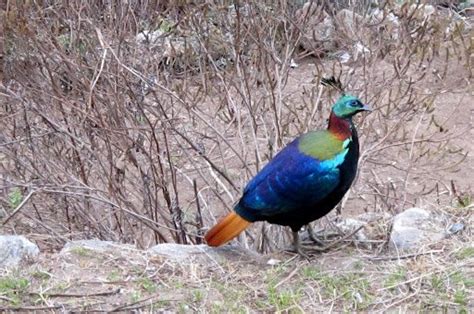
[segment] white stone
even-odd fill
[[[168,259],[180,262],[191,261],[205,262],[214,261],[236,260],[255,261],[262,262],[262,257],[256,253],[238,246],[228,245],[215,248],[204,244],[198,245],[187,245],[172,243],[162,243],[154,246],[148,249],[147,253],[151,255],[156,255],[164,257]]]
[[[337,227],[345,234],[348,234],[355,231],[357,229],[361,227],[366,225],[366,222],[351,218],[347,218],[337,223]],[[354,235],[356,241],[367,241],[368,238],[364,231],[363,227],[361,230],[357,231]]]
[[[23,260],[28,258],[32,258],[36,257],[40,253],[39,249],[37,245],[33,243],[23,236],[11,235],[2,235],[0,238],[0,267],[9,267],[16,266]]]
[[[160,30],[152,31],[145,30],[136,35],[136,42],[140,44],[145,44],[154,43],[159,39],[163,38],[164,32]]]
[[[63,254],[73,252],[79,248],[80,248],[92,251],[101,252],[106,252],[106,251],[130,249],[134,250],[135,248],[131,245],[118,243],[111,241],[104,241],[96,239],[91,239],[89,240],[79,240],[73,241],[66,243],[62,250],[61,250],[60,254]]]
[[[410,208],[399,214],[394,217],[390,239],[390,248],[397,250],[417,249],[421,246],[436,242],[445,237],[445,233],[443,229],[439,224],[439,222],[434,219],[428,211],[420,208]]]
[[[267,265],[274,266],[280,264],[281,264],[281,260],[271,258],[271,260],[270,258],[267,262]]]
[[[301,45],[305,50],[310,51],[317,55],[324,54],[328,52],[332,52],[336,50],[335,31],[336,30],[333,18],[318,5],[315,3],[310,1],[305,3],[301,9],[297,11],[296,16],[299,23],[303,23],[305,20],[305,27],[302,34],[301,41]]]

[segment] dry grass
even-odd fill
[[[350,241],[327,252],[314,255],[310,261],[283,253],[275,253],[256,259],[250,256],[242,260],[225,257],[221,259],[189,258],[178,262],[129,247],[119,246],[96,251],[80,247],[70,248],[67,253],[45,254],[36,262],[2,274],[0,282],[0,293],[5,309],[65,309],[69,311],[156,311],[170,310],[182,312],[196,311],[211,312],[285,311],[300,312],[314,311],[323,312],[360,311],[383,312],[395,309],[403,311],[454,311],[466,314],[472,306],[474,253],[471,241],[472,235],[470,229],[461,234],[455,234],[433,246],[420,247],[418,251],[408,254],[377,254]],[[444,212],[454,214],[472,225],[472,206],[469,208],[445,208]],[[265,263],[271,260],[279,260],[275,267]]]

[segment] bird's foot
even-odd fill
[[[309,238],[313,243],[319,247],[325,247],[326,244],[325,241],[324,241],[319,238],[314,234],[313,233],[309,233]]]
[[[312,256],[318,253],[326,251],[327,248],[325,246],[321,247],[312,245],[307,245],[299,244],[298,246],[292,245],[284,250],[284,251],[292,253],[295,253],[304,258],[310,260]]]
[[[290,253],[292,255],[296,255],[309,261],[311,258],[311,256],[302,250],[298,250],[298,251],[293,248],[294,247],[290,247],[284,250],[284,252]]]
[[[323,244],[322,246],[306,245],[302,244],[299,238],[298,233],[297,231],[293,231],[293,243],[289,250],[288,248],[286,251],[296,253],[301,256],[307,259],[310,259],[310,256],[316,253],[326,251],[328,247]]]
[[[299,256],[308,260],[312,259],[311,258],[311,255],[305,250],[304,250],[302,246],[297,247],[291,246],[287,248],[283,251],[290,253],[299,255]]]
[[[325,241],[322,240],[317,236],[312,227],[309,223],[307,226],[307,231],[309,238],[313,243],[322,248],[324,248],[326,245]]]

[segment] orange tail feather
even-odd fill
[[[235,237],[248,227],[252,223],[244,219],[234,212],[232,212],[225,217],[217,224],[206,233],[205,238],[208,245],[214,247],[222,245],[233,239]]]

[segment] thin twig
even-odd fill
[[[92,293],[81,294],[71,293],[47,293],[31,292],[28,294],[33,295],[40,295],[50,297],[54,297],[75,298],[89,297],[96,296],[108,296],[116,294],[121,292],[121,288],[117,288],[117,289],[111,291],[107,291]]]
[[[23,207],[28,201],[32,196],[32,195],[38,191],[34,190],[33,190],[29,192],[29,193],[17,207],[3,222],[2,225],[3,225],[7,224],[9,220],[13,218]]]
[[[150,296],[139,300],[135,302],[127,303],[121,305],[117,307],[110,310],[109,312],[114,312],[128,310],[141,308],[145,306],[150,305],[157,302],[162,302],[167,301],[165,302],[175,301],[179,301],[183,299],[181,298],[157,299],[155,301],[154,299],[159,297],[159,293],[154,295]],[[141,304],[145,302],[150,300],[154,300],[150,303],[144,304]]]
[[[396,256],[392,256],[374,257],[366,257],[370,260],[375,261],[389,261],[394,260],[405,259],[419,256],[431,254],[442,253],[445,251],[443,250],[431,250],[431,251],[416,253],[409,254]]]
[[[335,241],[331,242],[327,245],[323,247],[312,247],[311,250],[323,252],[328,250],[345,241],[349,238],[356,234],[359,231],[365,227],[364,225],[363,225],[359,227],[352,232],[346,235]]]
[[[297,273],[300,268],[300,267],[298,264],[290,274],[275,285],[275,288],[277,288],[284,283],[289,280]]]
[[[38,307],[32,306],[10,307],[0,307],[0,311],[10,312],[15,311],[21,312],[24,311],[41,311],[59,309],[64,308],[64,306],[62,305],[55,305],[51,306],[36,306]]]

